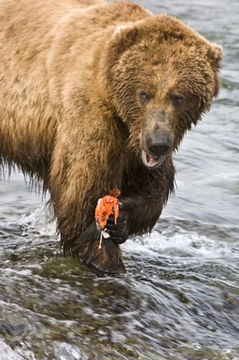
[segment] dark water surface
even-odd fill
[[[224,58],[222,76],[222,90],[211,111],[195,129],[187,135],[180,150],[176,156],[178,190],[175,197],[170,199],[162,217],[151,235],[132,239],[122,246],[128,272],[124,277],[116,278],[110,277],[98,278],[85,268],[81,268],[75,259],[63,257],[55,233],[55,224],[42,205],[41,196],[27,191],[22,175],[15,175],[10,182],[0,182],[0,360],[78,360],[135,359],[156,360],[161,359],[174,360],[239,360],[239,354],[239,116],[239,2],[222,0],[151,0],[138,2],[153,11],[173,14],[211,40],[224,46]]]

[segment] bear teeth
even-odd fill
[[[149,155],[143,150],[141,155],[143,163],[146,167],[153,168],[161,166],[164,161],[167,158],[165,157],[167,156],[163,155],[158,158],[155,158]]]
[[[147,162],[150,166],[155,166],[157,164],[158,158],[156,158],[152,157],[147,154],[146,156]]]

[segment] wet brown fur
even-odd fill
[[[98,198],[108,193],[114,187],[120,188],[127,208],[132,214],[129,226],[129,234],[143,233],[152,229],[160,214],[174,183],[174,169],[171,152],[160,169],[150,171],[144,167],[140,158],[140,146],[142,125],[150,127],[146,116],[151,109],[163,110],[168,114],[173,140],[173,150],[177,149],[185,132],[190,129],[192,123],[196,124],[202,114],[209,109],[213,96],[217,95],[219,88],[218,72],[221,58],[221,48],[208,42],[198,34],[174,18],[166,15],[154,16],[136,4],[125,2],[106,3],[102,0],[52,0],[47,2],[39,0],[6,0],[0,4],[0,163],[12,166],[16,164],[23,172],[42,180],[45,190],[49,190],[64,250],[80,255],[86,249],[74,250],[79,236],[93,220],[94,209]],[[185,97],[185,103],[178,112],[172,106],[172,97],[174,93]],[[140,106],[137,93],[142,89],[150,93],[151,98],[147,106]]]

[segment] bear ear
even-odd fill
[[[111,43],[111,48],[113,47],[115,53],[119,55],[123,53],[126,49],[130,48],[132,45],[136,43],[138,38],[139,38],[139,29],[135,24],[132,26],[126,26],[122,25],[117,27],[112,36]]]
[[[215,69],[219,69],[221,66],[222,57],[223,57],[222,47],[216,44],[210,44],[207,55],[209,60],[211,63],[213,68]]]
[[[140,30],[136,23],[128,26],[119,26],[116,28],[108,42],[106,43],[105,50],[101,58],[101,65],[102,71],[106,74],[106,78],[108,83],[112,81],[112,77],[113,73],[112,72],[114,67],[118,62],[122,54],[133,45],[137,42],[140,36]]]
[[[214,79],[215,83],[214,88],[214,96],[215,98],[218,94],[220,89],[221,82],[219,77],[218,72],[221,66],[221,63],[223,55],[222,47],[218,45],[214,44],[210,44],[210,46],[207,55],[210,62],[212,66],[213,72],[214,70]]]

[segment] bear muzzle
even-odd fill
[[[144,123],[142,128],[141,139],[141,147],[142,151],[141,155],[143,163],[146,167],[151,168],[155,168],[161,166],[165,160],[168,154],[172,152],[173,137],[171,133],[170,128],[167,126],[169,122],[167,120],[164,112],[158,112],[154,110],[149,113],[149,117]]]
[[[146,138],[146,145],[149,152],[153,157],[157,158],[167,154],[170,150],[170,136],[167,134],[160,134],[158,135],[153,133],[153,134],[148,135]]]
[[[145,166],[149,167],[150,168],[156,168],[162,165],[162,164],[165,160],[167,155],[170,151],[171,148],[170,143],[170,139],[168,135],[164,134],[157,136],[154,135],[156,134],[152,134],[152,136],[148,136],[147,135],[145,144],[146,143],[145,149],[146,150],[142,149],[142,160]]]

